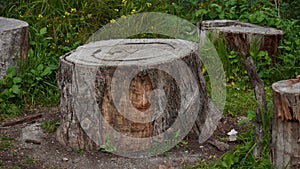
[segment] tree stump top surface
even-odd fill
[[[201,22],[201,29],[214,30],[220,30],[224,32],[244,33],[258,34],[269,35],[281,35],[284,33],[280,30],[279,30],[272,28],[264,27],[248,23],[245,23],[234,20],[211,20],[213,21],[207,20],[209,21],[205,21]]]
[[[10,30],[16,29],[24,27],[28,27],[28,23],[20,20],[8,18],[2,17],[0,17],[0,32]]]
[[[126,65],[149,65],[159,63],[165,63],[177,59],[190,53],[198,49],[197,44],[192,42],[183,40],[175,39],[115,39],[113,40],[108,40],[92,42],[77,48],[76,50],[68,54],[69,55],[64,58],[68,61],[77,64],[96,66],[107,65],[107,66]]]
[[[287,93],[296,94],[300,94],[300,75],[296,77],[298,78],[296,79],[292,79],[279,81],[272,84],[272,86],[273,90],[279,93]]]

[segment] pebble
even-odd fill
[[[66,158],[63,158],[63,161],[68,161],[70,159]]]

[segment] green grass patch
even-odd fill
[[[44,121],[41,125],[41,127],[45,132],[50,133],[55,132],[58,127],[60,123],[59,120],[48,120]]]
[[[236,117],[241,115],[245,116],[249,110],[255,110],[256,106],[256,103],[253,90],[249,88],[247,88],[239,87],[239,85],[235,85],[233,86],[231,85],[227,87],[227,91],[226,102],[225,106],[224,113],[225,116],[229,116]]]
[[[5,151],[11,149],[9,148],[13,148],[13,143],[12,143],[14,140],[14,138],[4,137],[6,136],[0,135],[0,151]]]
[[[27,165],[32,164],[36,162],[34,159],[27,157],[26,156],[23,160],[24,165],[25,164],[29,164]]]

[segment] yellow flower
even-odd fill
[[[118,9],[113,9],[117,12],[120,10]]]
[[[152,5],[153,4],[148,2],[146,3],[147,7],[151,7]]]
[[[67,43],[69,43],[69,40],[67,39],[64,41]]]
[[[115,23],[117,21],[115,19],[111,19],[110,22],[111,23]]]
[[[131,14],[135,14],[136,13],[136,9],[132,9]]]
[[[125,19],[126,17],[127,16],[123,15],[120,17]]]
[[[175,5],[174,1],[173,3],[172,1],[172,5]]]
[[[19,15],[20,19],[21,18],[25,17],[23,15]]]
[[[71,15],[70,14],[70,13],[66,11],[64,14],[67,16]]]
[[[61,17],[65,18],[67,16],[64,15]]]
[[[39,14],[37,18],[37,20],[39,20],[43,18],[43,15],[41,14]]]
[[[233,86],[236,84],[232,81],[231,84]]]
[[[70,12],[72,13],[77,11],[76,8],[71,8],[71,11]]]
[[[127,2],[127,0],[122,0],[122,3],[125,5]]]

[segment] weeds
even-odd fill
[[[105,143],[99,147],[99,151],[107,153],[111,153],[116,151],[117,149],[111,142],[110,135],[106,135]]]
[[[50,121],[52,120],[46,120],[48,121],[44,121],[41,125],[41,127],[45,132],[50,133],[55,132],[60,123],[59,122],[58,120],[54,120]]]
[[[13,147],[13,143],[11,142],[15,139],[11,138],[10,138],[0,135],[0,151],[5,151]]]
[[[82,149],[80,149],[72,148],[72,151],[78,154],[82,155],[86,152]]]
[[[24,164],[31,164],[35,163],[35,160],[31,158],[27,157],[25,157],[23,161]]]

